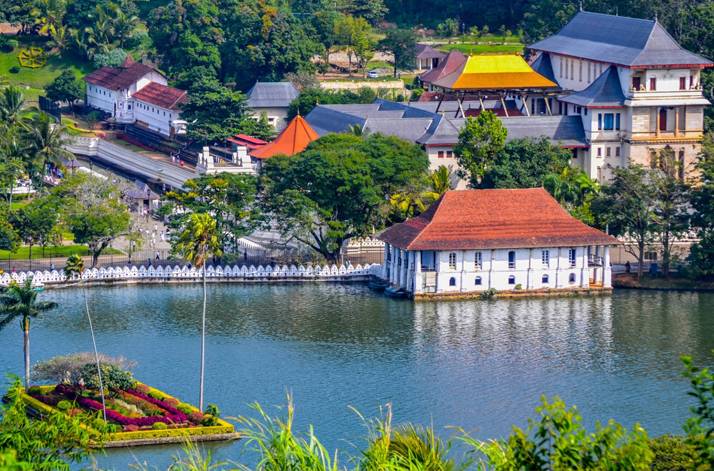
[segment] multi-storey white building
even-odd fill
[[[107,112],[120,123],[138,123],[167,136],[183,131],[183,123],[180,119],[179,103],[186,101],[186,92],[168,86],[166,77],[155,69],[128,59],[117,69],[105,66],[82,78],[86,83],[86,105]]]
[[[475,190],[449,191],[419,216],[387,229],[377,237],[385,243],[385,253],[383,279],[415,295],[431,293],[456,294],[485,291],[492,288],[501,291],[521,290],[611,288],[610,246],[620,244],[616,239],[584,224],[568,214],[543,188],[516,190]]]
[[[683,49],[656,20],[635,19],[581,11],[557,34],[528,47],[539,55],[533,68],[557,83],[560,88],[554,110],[557,114],[581,116],[589,148],[579,151],[574,162],[583,167],[593,178],[608,179],[613,167],[624,167],[632,163],[650,165],[650,151],[670,147],[684,170],[689,170],[699,150],[698,142],[703,132],[703,106],[710,104],[703,96],[700,76],[703,68],[712,66],[711,61]]]

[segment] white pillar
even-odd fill
[[[577,250],[583,251],[581,255],[577,257],[578,262],[577,262],[580,269],[580,288],[589,288],[589,278],[590,270],[589,272],[588,251],[588,246],[576,248]]]
[[[415,270],[414,289],[414,293],[422,293],[422,285],[423,287],[421,268],[421,251],[415,251]]]
[[[493,248],[490,252],[489,270],[488,275],[488,285],[487,289],[491,289],[493,285],[492,275],[493,271],[494,259],[494,252]]]
[[[413,292],[413,256],[414,256],[412,251],[407,251],[407,271],[405,288],[409,291]]]
[[[561,260],[562,256],[562,252],[563,248],[559,247],[556,252],[557,254],[556,282],[555,287],[557,289],[563,288],[565,280],[564,281],[563,261]]]
[[[467,291],[468,289],[465,282],[466,280],[466,270],[465,272],[466,262],[465,260],[466,256],[466,251],[462,249],[461,253],[462,257],[461,258],[461,266],[460,287],[460,291]]]
[[[596,246],[595,249],[595,263],[602,263],[602,246]],[[603,275],[602,274],[603,270],[600,270],[596,269],[595,272],[595,280],[594,280],[596,284],[600,284],[601,283],[603,279]]]
[[[388,280],[389,264],[389,260],[390,244],[386,243],[385,242],[384,255],[383,272],[382,277],[384,280]]]
[[[610,246],[604,246],[603,265],[604,265],[603,270],[603,288],[612,288],[612,275],[610,261]]]
[[[408,252],[405,250],[400,250],[402,264],[400,272],[399,285],[404,288],[408,287],[407,286],[407,272]]]
[[[530,248],[529,251],[529,263],[528,267],[526,285],[526,289],[531,290],[536,288],[535,280],[535,266],[537,266],[537,262],[534,259],[534,249]]]
[[[398,249],[392,245],[390,256],[391,259],[390,264],[390,278],[389,282],[392,284],[396,284],[397,261],[397,255]]]

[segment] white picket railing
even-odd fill
[[[280,265],[270,266],[237,266],[217,267],[209,266],[206,271],[207,278],[221,278],[225,279],[248,278],[316,278],[363,276],[381,273],[381,266],[376,264],[359,265],[353,266],[338,265],[310,266]],[[182,279],[200,281],[203,275],[203,269],[190,268],[186,266],[164,267],[159,265],[146,267],[115,267],[86,269],[82,276],[82,280],[102,280],[173,279],[177,278]],[[19,283],[23,283],[31,276],[33,285],[40,286],[49,283],[60,283],[68,280],[63,270],[45,271],[6,273],[0,277],[0,285],[5,286],[9,285],[13,280]],[[73,279],[80,280],[76,274]]]

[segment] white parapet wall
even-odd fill
[[[287,280],[357,281],[382,272],[379,265],[359,265],[353,266],[338,265],[310,266],[296,265],[254,266],[209,266],[206,271],[206,278],[211,281],[274,281]],[[203,274],[203,268],[197,270],[195,267],[167,266],[116,267],[87,269],[81,277],[82,281],[168,282],[170,281],[201,282]],[[63,270],[54,270],[50,271],[34,271],[11,273],[6,273],[0,277],[0,286],[6,286],[13,282],[23,283],[31,276],[33,286],[45,286],[60,285],[73,280],[80,281],[78,275],[68,281]]]
[[[74,141],[63,148],[75,154],[90,157],[95,157],[124,169],[142,176],[153,181],[159,181],[176,188],[181,188],[186,181],[195,177],[194,172],[186,168],[175,165],[170,165],[142,154],[124,148],[118,145],[100,138],[75,137],[67,135],[65,137]]]

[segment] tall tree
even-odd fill
[[[378,48],[382,51],[393,54],[394,68],[394,76],[396,79],[398,69],[409,69],[413,68],[416,54],[416,43],[417,39],[415,34],[412,30],[394,29],[387,30],[386,36],[378,42]]]
[[[627,168],[613,169],[614,176],[613,180],[602,188],[601,196],[594,204],[597,208],[596,212],[603,215],[605,222],[609,224],[612,233],[625,237],[635,244],[626,244],[623,249],[637,258],[638,264],[637,277],[641,278],[643,274],[644,254],[646,247],[653,243],[656,230],[657,218],[655,212],[658,202],[657,195],[652,184],[650,175],[652,171],[644,168],[640,165],[632,165]]]
[[[188,101],[183,108],[181,117],[189,123],[187,131],[189,138],[201,141],[223,141],[241,132],[246,124],[246,120],[250,118],[251,111],[248,107],[246,96],[221,85],[216,80],[207,80],[196,84],[189,90]]]
[[[701,149],[696,166],[698,177],[691,191],[691,204],[694,211],[692,222],[697,231],[698,241],[691,245],[689,260],[701,276],[711,279],[714,275],[714,134],[706,133],[701,140]]]
[[[375,134],[362,137],[344,134],[329,134],[309,144],[306,150],[293,156],[277,156],[267,160],[261,172],[266,189],[265,206],[271,213],[271,221],[275,229],[287,237],[292,237],[334,262],[342,244],[349,237],[363,237],[385,225],[392,210],[390,195],[402,194],[416,187],[415,182],[423,182],[429,165],[427,155],[417,146],[398,138]]]
[[[52,236],[55,232],[58,223],[57,210],[52,200],[48,198],[36,198],[23,208],[11,213],[10,221],[22,239],[28,243],[30,251],[30,258],[32,258],[32,249],[33,245],[40,244],[43,248],[49,243]]]
[[[178,74],[189,70],[194,67],[202,66],[217,72],[221,69],[221,56],[219,48],[225,37],[219,20],[223,16],[213,0],[175,0],[167,5],[156,8],[151,14],[147,22],[149,34],[165,68],[172,74]]]
[[[456,173],[463,179],[467,179],[472,187],[481,188],[485,173],[490,170],[503,150],[507,136],[507,131],[498,117],[492,111],[483,111],[476,119],[469,117],[459,134],[458,142],[454,147],[454,152],[458,160],[460,168]]]
[[[85,85],[81,80],[77,79],[73,71],[68,69],[64,71],[49,84],[45,88],[47,98],[56,102],[68,102],[71,106],[77,101],[83,99],[85,94]]]
[[[191,214],[210,214],[216,225],[216,235],[220,246],[226,248],[230,247],[234,253],[238,253],[238,239],[251,234],[262,221],[258,200],[257,180],[253,175],[225,173],[221,174],[205,175],[184,182],[183,191],[173,191],[166,194],[164,199],[167,203],[162,208],[161,213],[169,216],[169,225],[175,233],[187,226]],[[174,211],[178,207],[182,211]]]
[[[559,174],[569,166],[572,155],[570,151],[550,142],[545,136],[538,138],[532,138],[514,139],[506,143],[502,152],[498,153],[492,165],[485,172],[481,184],[482,188],[533,188],[540,187],[548,174],[554,173]]]
[[[30,319],[39,316],[42,312],[50,310],[58,306],[56,302],[42,301],[37,301],[38,291],[36,291],[32,285],[32,277],[28,277],[23,284],[19,284],[15,281],[11,282],[5,292],[0,295],[0,329],[5,327],[16,318],[21,317],[21,328],[23,332],[24,340],[25,382],[25,387],[29,389],[30,383],[30,342],[29,338],[30,324]]]
[[[203,303],[201,337],[201,358],[199,404],[199,409],[203,410],[204,373],[205,361],[205,333],[207,294],[206,285],[206,261],[210,255],[220,256],[221,252],[216,231],[216,221],[207,214],[190,214],[186,227],[179,239],[176,249],[183,255],[183,259],[191,261],[198,269],[203,269]]]

